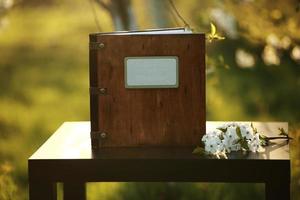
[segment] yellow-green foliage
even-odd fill
[[[0,163],[0,200],[12,200],[16,198],[16,195],[17,187],[10,174],[12,170],[12,166],[8,163],[7,162],[5,163]]]
[[[69,1],[47,0],[48,4],[18,6],[9,11],[7,17],[9,24],[0,27],[0,200],[22,200],[28,198],[27,165],[27,159],[55,130],[63,121],[89,120],[88,67],[88,33],[97,32],[89,2],[80,0]],[[274,120],[289,121],[292,130],[290,134],[294,139],[291,144],[292,172],[292,199],[300,199],[300,159],[299,149],[300,139],[299,119],[300,79],[299,72],[300,67],[288,57],[288,52],[282,52],[283,56],[282,66],[265,66],[260,57],[264,40],[264,34],[273,32],[281,36],[287,33],[295,41],[299,40],[299,21],[298,14],[293,14],[287,25],[275,19],[275,24],[268,21],[268,6],[281,5],[286,1],[279,4],[271,3],[258,3],[264,21],[260,21],[261,15],[257,14],[255,7],[241,7],[233,1],[222,7],[221,1],[174,0],[183,16],[188,18],[192,25],[205,32],[209,32],[209,24],[212,20],[209,14],[210,8],[221,7],[229,10],[237,17],[238,27],[242,28],[241,37],[235,40],[230,40],[222,31],[219,35],[226,36],[226,40],[218,41],[217,44],[211,43],[207,50],[209,55],[207,60],[208,68],[214,72],[207,75],[206,87],[207,93],[207,120]],[[263,198],[263,185],[245,184],[195,184],[189,183],[179,184],[159,183],[155,184],[101,183],[99,184],[88,184],[88,196],[89,200],[98,199],[142,199],[148,197],[154,199],[166,199],[176,197],[180,199],[191,199],[195,197],[203,199],[254,199]],[[234,50],[241,47],[250,49],[256,56],[256,66],[251,69],[240,69],[235,63]],[[133,0],[135,12],[141,27],[152,28],[151,17],[147,5],[147,1]],[[113,31],[110,16],[102,10],[97,13],[101,28],[105,31]],[[284,19],[288,19],[289,8],[284,7]],[[274,17],[278,16],[277,8],[272,8]],[[218,33],[222,30],[218,27]],[[280,26],[275,26],[280,22]]]
[[[10,162],[14,169],[12,173],[13,178],[17,180],[20,195],[23,200],[27,195],[24,190],[27,186],[27,159],[57,127],[65,121],[74,120],[89,120],[88,87],[88,33],[94,31],[93,18],[80,9],[77,0],[77,6],[57,5],[49,8],[45,7],[31,8],[16,8],[8,13],[9,25],[0,29],[0,129],[0,160]],[[10,181],[10,175],[6,175],[3,180]],[[89,6],[88,2],[83,5]],[[72,12],[76,10],[76,15]]]

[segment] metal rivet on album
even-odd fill
[[[104,132],[103,131],[100,135],[100,137],[104,139],[105,138],[107,137],[107,134]]]

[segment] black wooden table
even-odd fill
[[[56,182],[64,182],[64,200],[82,200],[86,199],[85,188],[85,182],[103,182],[152,181],[217,182],[246,182],[265,183],[265,187],[266,199],[270,200],[277,199],[290,199],[290,168],[289,147],[286,141],[278,141],[266,148],[264,152],[260,153],[231,153],[228,159],[214,159],[202,158],[191,153],[194,148],[112,148],[102,149],[98,152],[92,152],[90,142],[90,126],[89,122],[66,122],[28,159],[29,177],[29,192],[30,200],[52,200],[56,199]],[[287,123],[258,123],[253,123],[259,130],[270,136],[278,135],[278,127],[283,127],[286,131],[288,127]],[[207,122],[207,130],[216,126],[219,122]]]

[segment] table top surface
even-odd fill
[[[64,122],[59,128],[33,155],[28,159],[32,161],[37,160],[62,160],[73,159],[71,160],[92,159],[98,160],[101,159],[125,159],[129,160],[142,159],[181,159],[183,160],[187,159],[191,160],[198,159],[217,159],[215,158],[208,158],[193,154],[192,153],[194,147],[147,147],[125,148],[127,147],[119,148],[102,148],[97,152],[93,152],[91,148],[90,133],[90,122],[85,121],[83,122]],[[265,148],[263,152],[257,153],[233,152],[228,155],[229,160],[286,160],[290,160],[289,155],[289,146],[287,142],[283,140],[277,140]],[[288,123],[282,122],[253,122],[254,126],[258,129],[258,131],[268,136],[278,136],[278,128],[283,128],[288,132]],[[206,129],[210,130],[226,122],[206,122]]]

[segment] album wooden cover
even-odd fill
[[[161,30],[102,33],[90,34],[90,108],[92,148],[96,149],[101,147],[172,146],[193,146],[199,143],[201,138],[205,131],[205,35],[200,33],[193,33],[184,29],[165,29]]]

